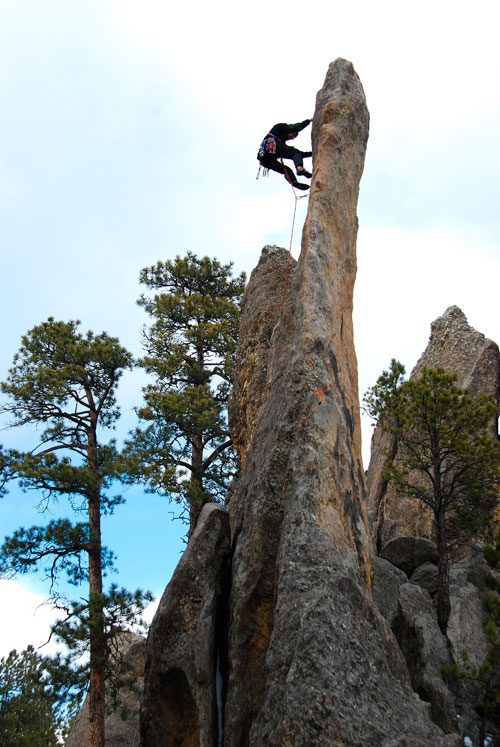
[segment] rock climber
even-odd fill
[[[285,142],[296,138],[299,132],[309,125],[312,120],[307,119],[300,123],[294,124],[279,123],[274,125],[262,141],[257,158],[264,169],[270,169],[284,175],[288,182],[294,187],[304,190],[308,189],[310,185],[298,182],[293,170],[277,159],[291,159],[294,163],[297,175],[311,178],[312,174],[304,168],[303,158],[313,156],[311,151],[303,152]]]

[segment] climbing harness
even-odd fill
[[[269,168],[264,167],[261,163],[259,166],[259,167],[256,178],[257,180],[259,179],[261,170],[262,170],[262,176],[264,177],[268,177],[269,175]]]

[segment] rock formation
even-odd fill
[[[447,666],[451,663],[448,652],[446,639],[439,629],[434,608],[429,593],[419,586],[408,583],[402,585],[399,590],[398,610],[392,625],[395,634],[408,666],[413,688],[423,699],[431,704],[431,715],[433,720],[447,732],[458,731],[455,704],[452,697],[439,673],[439,666]]]
[[[232,429],[243,463],[240,478],[231,491],[229,506],[231,533],[229,606],[218,630],[227,630],[226,640],[214,645],[214,589],[223,589],[225,551],[210,556],[207,524],[198,526],[158,611],[148,641],[147,673],[142,709],[144,747],[178,744],[235,747],[290,747],[375,745],[379,747],[436,747],[462,744],[457,735],[444,733],[431,719],[431,707],[414,693],[405,660],[388,625],[370,597],[373,560],[367,522],[365,482],[362,466],[357,370],[352,327],[352,298],[356,271],[357,199],[367,140],[369,118],[362,86],[350,62],[339,59],[330,66],[322,90],[318,93],[312,133],[314,169],[300,258],[288,281],[288,293],[281,309],[286,253],[267,247],[247,289],[237,364],[235,394],[230,408]],[[197,544],[206,547],[202,569],[212,578],[200,579]],[[220,648],[222,686],[217,689],[217,644]],[[199,620],[207,620],[205,639],[198,634]],[[219,718],[215,725],[214,702],[219,704]],[[202,659],[201,678],[196,666],[199,653]],[[264,297],[256,286],[267,282]]]
[[[483,625],[481,594],[486,591],[485,574],[491,570],[484,559],[482,547],[474,542],[467,556],[450,566],[450,592],[451,610],[446,641],[438,627],[434,602],[437,591],[437,566],[425,560],[425,552],[406,553],[406,539],[410,549],[415,538],[400,536],[387,543],[395,545],[389,554],[396,563],[408,566],[407,570],[413,570],[409,583],[405,573],[386,559],[376,556],[373,583],[373,596],[375,603],[393,630],[408,667],[413,688],[426,701],[430,702],[432,719],[446,730],[458,728],[454,714],[458,714],[461,735],[469,737],[469,745],[479,746],[479,718],[473,707],[478,701],[477,687],[473,681],[467,679],[454,683],[450,692],[438,674],[439,666],[457,664],[462,670],[464,652],[473,667],[479,668],[487,655],[488,645]],[[498,735],[498,725],[493,722],[488,724],[489,733]],[[434,544],[427,540],[416,539],[420,543]],[[397,553],[397,540],[401,540]],[[414,566],[422,560],[422,565]]]
[[[268,371],[267,367],[272,333],[279,319],[285,286],[284,278],[287,278],[286,289],[288,298],[295,268],[297,263],[284,248],[268,245],[263,248],[259,263],[252,273],[242,300],[239,343],[237,353],[233,388],[229,401],[229,421],[231,425],[231,433],[242,467],[245,460],[247,446],[250,444],[267,387]]]
[[[411,374],[411,378],[418,377],[423,367],[435,368],[440,366],[457,375],[457,386],[469,388],[472,394],[492,394],[496,402],[500,403],[500,354],[498,345],[471,327],[462,311],[456,306],[452,306],[431,325],[430,339],[426,349]],[[394,436],[376,427],[372,442],[372,455],[368,471],[369,515],[377,545],[381,549],[394,534],[433,538],[432,518],[429,511],[423,504],[400,496],[393,486],[388,486],[383,477],[383,472],[388,462],[397,456],[397,444]],[[495,419],[491,426],[491,436],[497,438],[497,424]]]
[[[364,505],[365,489],[361,460],[357,368],[352,331],[352,297],[356,270],[357,198],[368,132],[368,114],[361,84],[350,63],[338,59],[329,69],[323,89],[319,92],[313,126],[314,173],[300,259],[290,282],[290,292],[272,336],[268,360],[267,383],[249,443],[244,444],[245,466],[230,505],[233,538],[232,578],[228,650],[229,676],[224,725],[224,745],[403,744],[403,737],[414,738],[420,745],[444,743],[442,733],[430,720],[423,705],[412,692],[406,666],[394,638],[368,596],[372,565]]]
[[[206,504],[203,509],[192,537],[163,595],[151,626],[147,642],[146,675],[141,707],[141,725],[142,747],[157,747],[175,745],[210,747],[217,744],[219,713],[217,699],[222,699],[222,688],[218,691],[218,679],[221,684],[226,664],[220,638],[224,632],[226,586],[228,557],[230,548],[229,521],[226,509],[216,504]]]

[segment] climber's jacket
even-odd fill
[[[279,143],[280,146],[288,147],[286,144],[287,137],[292,133],[297,134],[309,124],[311,120],[307,119],[300,123],[294,124],[279,123],[274,125],[262,141],[259,151],[258,157],[262,158],[265,153],[270,154],[275,154]]]

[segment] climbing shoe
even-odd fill
[[[305,190],[309,189],[309,187],[310,185],[298,182],[294,182],[293,185],[293,187],[298,189]]]
[[[297,168],[297,175],[299,176],[303,176],[309,178],[313,177],[312,176],[312,174],[305,169],[303,168]]]

